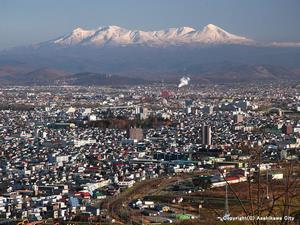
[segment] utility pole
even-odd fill
[[[261,149],[259,146],[259,157],[258,172],[258,191],[257,195],[258,205],[258,217],[260,217],[261,213],[261,192],[260,194],[261,190],[261,176],[260,178],[261,174]],[[259,219],[258,221],[257,219],[257,224],[259,225],[261,224]]]
[[[228,185],[226,182],[225,189],[225,196],[226,194],[225,199],[225,204],[224,217],[226,217],[230,216],[229,210],[228,199]]]
[[[132,218],[132,214],[131,209],[129,209],[130,221],[130,225],[134,224],[133,223]]]
[[[101,225],[102,216],[101,211],[101,206],[99,205],[100,218],[100,223],[99,224]]]
[[[200,203],[198,207],[198,211],[199,217],[198,215],[199,219],[199,223],[201,219],[201,214],[200,213],[202,206]]]
[[[266,190],[266,198],[269,199],[269,187],[268,176],[269,178],[268,174],[268,170],[267,168],[266,181],[267,185]]]

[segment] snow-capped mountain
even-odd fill
[[[152,31],[130,30],[116,26],[101,27],[93,30],[87,30],[80,28],[75,29],[71,33],[57,39],[48,42],[48,44],[53,44],[63,46],[73,46],[80,45],[87,46],[91,45],[96,46],[103,46],[107,45],[112,46],[127,46],[132,45],[155,46],[184,45],[182,44],[252,44],[254,41],[245,37],[235,35],[225,31],[219,27],[212,24],[207,24],[202,30],[198,31],[193,28],[189,27],[172,28],[164,30]]]

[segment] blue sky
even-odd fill
[[[80,26],[84,28],[96,28],[100,26],[111,25],[116,25],[128,28],[151,30],[183,26],[189,26],[200,29],[207,24],[212,23],[219,26],[232,33],[246,36],[261,41],[300,41],[300,0],[181,0],[0,0],[0,49],[40,42],[55,38],[69,32],[76,27]]]

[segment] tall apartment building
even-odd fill
[[[211,140],[211,127],[208,125],[203,124],[202,129],[202,144],[205,145],[211,145],[212,141]]]

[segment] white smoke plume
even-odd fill
[[[186,76],[182,77],[180,80],[180,84],[179,82],[178,88],[180,88],[184,86],[187,86],[189,84],[190,80],[190,78]]]

